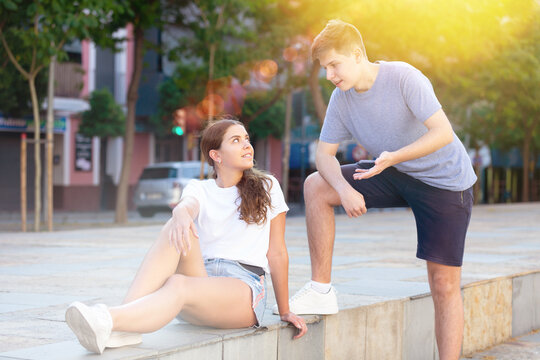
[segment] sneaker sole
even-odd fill
[[[332,315],[338,313],[339,309],[331,308],[329,309],[318,309],[317,311],[303,310],[305,311],[299,310],[296,311],[296,312],[292,310],[291,311],[298,315]]]
[[[136,345],[142,343],[142,335],[138,333],[120,332],[112,332],[110,337],[106,344],[105,348],[115,348],[132,345]]]
[[[65,315],[67,324],[70,327],[77,337],[81,345],[90,351],[100,354],[102,354],[105,347],[104,344],[98,344],[97,337],[95,331],[85,317],[86,310],[81,303],[73,303],[67,310]]]
[[[292,308],[291,310],[294,314],[299,315],[331,315],[339,313],[339,309],[333,308],[327,308],[325,309],[321,309],[315,312],[305,311],[294,311]],[[272,314],[279,315],[279,311],[276,310],[272,312],[274,313]]]

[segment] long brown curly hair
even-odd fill
[[[251,168],[243,171],[243,176],[236,186],[239,192],[240,204],[238,205],[239,217],[247,223],[261,225],[267,221],[267,207],[271,206],[270,190],[272,186],[272,182],[268,176],[262,171],[255,168]],[[224,139],[224,135],[229,127],[235,125],[240,125],[244,127],[244,124],[234,119],[226,118],[210,122],[202,134],[200,147],[202,154],[204,154],[209,165],[214,169],[212,178],[217,179],[217,174],[214,161],[210,158],[209,153],[212,150],[219,150]]]

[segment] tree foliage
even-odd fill
[[[250,133],[254,141],[260,139],[264,139],[270,136],[278,139],[282,137],[284,130],[285,104],[284,100],[280,99],[269,107],[268,109],[260,114],[250,122],[249,127]],[[267,103],[268,97],[273,95],[265,92],[255,92],[246,98],[243,109],[245,115],[250,116]]]
[[[123,8],[118,1],[108,0],[83,0],[79,1],[61,0],[43,0],[39,1],[21,0],[0,0],[0,36],[3,40],[5,50],[13,54],[12,62],[30,64],[29,68],[25,70],[20,64],[16,65],[18,70],[26,76],[31,74],[33,70],[38,71],[48,66],[51,58],[55,55],[60,62],[68,57],[62,46],[74,39],[83,39],[101,31],[109,24],[111,12],[122,12]]]
[[[125,131],[125,116],[121,107],[115,101],[114,97],[107,88],[96,90],[91,93],[89,101],[90,105],[90,109],[82,113],[82,121],[79,127],[79,132],[90,137],[94,136],[103,137],[115,137],[124,135]]]
[[[320,22],[320,15],[313,19],[309,17],[331,7],[321,0],[313,1],[312,7],[296,2],[269,0],[255,2],[240,0],[231,1],[223,0],[177,1],[171,0],[166,3],[171,10],[167,11],[169,23],[175,27],[184,30],[178,38],[177,44],[170,49],[169,58],[180,63],[172,79],[160,88],[160,113],[152,119],[156,127],[164,130],[170,128],[172,111],[183,106],[200,104],[208,94],[220,92],[214,88],[222,79],[234,79],[241,83],[247,92],[243,109],[237,114],[247,126],[259,116],[267,112],[277,102],[282,101],[286,93],[294,89],[305,86],[308,69],[308,33],[313,30],[309,26]],[[286,49],[290,50],[288,59],[283,53]]]
[[[200,80],[206,78],[206,69],[189,64],[179,63],[175,71],[171,77],[166,78],[163,82],[158,85],[159,100],[156,113],[149,120],[154,132],[159,136],[164,136],[171,133],[173,125],[173,114],[177,109],[196,104],[204,97],[205,89],[205,82]]]
[[[28,83],[34,121],[34,142],[40,141],[40,105],[36,88],[36,78],[41,71],[49,65],[52,60],[62,61],[67,55],[62,46],[73,39],[89,37],[90,33],[107,23],[111,12],[119,9],[117,2],[112,0],[82,0],[78,1],[62,0],[43,0],[39,1],[23,0],[0,0],[0,41],[8,58],[20,74]],[[35,201],[34,212],[35,216],[34,223],[34,230],[39,232],[41,207],[41,153],[40,146],[34,146],[35,169],[34,195]]]
[[[146,51],[149,47],[153,47],[145,41],[144,34],[145,30],[155,27],[160,28],[161,26],[162,11],[161,2],[158,0],[117,0],[121,6],[121,10],[112,13],[112,19],[109,26],[101,34],[97,34],[95,38],[99,39],[101,44],[107,43],[107,37],[114,38],[111,36],[118,28],[124,28],[131,24],[132,28],[132,38],[134,50],[134,55],[133,72],[132,72],[127,93],[127,101],[126,128],[124,136],[123,153],[123,160],[119,184],[117,190],[115,214],[115,223],[127,223],[128,196],[129,182],[133,155],[135,131],[136,104],[138,100],[138,92],[143,66],[143,58]],[[114,41],[110,42],[114,46]]]
[[[0,46],[0,75],[0,112],[7,116],[19,118],[27,116],[32,114],[32,106],[30,90],[28,84],[8,58],[3,46]],[[36,78],[36,90],[38,103],[42,103],[45,97],[47,88],[47,77],[48,75],[46,71],[41,71]],[[22,63],[23,68],[28,68],[30,64]],[[9,39],[7,43],[12,43]]]
[[[363,36],[368,56],[371,60],[406,61],[423,71],[434,84],[435,90],[458,133],[474,149],[486,144],[503,149],[519,146],[524,159],[523,192],[525,198],[528,188],[527,181],[531,176],[526,172],[535,161],[528,161],[530,155],[537,159],[538,132],[540,127],[538,109],[540,103],[538,70],[539,64],[538,44],[539,4],[533,0],[470,1],[456,0],[442,2],[433,0],[420,2],[401,0],[389,2],[359,1],[341,3],[340,18],[356,25]]]

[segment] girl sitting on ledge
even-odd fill
[[[223,328],[236,328],[260,326],[266,305],[266,273],[270,272],[281,319],[291,323],[299,330],[295,339],[307,333],[307,327],[303,319],[289,311],[288,296],[288,256],[284,240],[286,205],[279,183],[274,177],[254,169],[254,151],[243,123],[230,119],[223,119],[210,124],[202,135],[201,150],[214,172],[214,179],[192,180],[184,189],[180,203],[173,210],[171,219],[165,224],[158,238],[145,257],[121,306],[108,307],[102,304],[90,306],[77,302],[70,305],[66,312],[66,320],[83,347],[95,353],[102,353],[105,348],[137,344],[143,341],[140,334],[156,331],[178,316],[193,324]]]

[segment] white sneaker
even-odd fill
[[[116,331],[112,331],[110,336],[106,344],[106,348],[115,348],[132,345],[140,344],[142,341],[142,336],[140,333],[128,332]]]
[[[339,311],[337,302],[337,298],[335,288],[332,286],[329,292],[325,294],[320,293],[311,288],[311,282],[309,282],[289,299],[289,305],[290,311],[298,315],[307,314],[319,314],[324,315],[335,314]],[[273,314],[279,314],[277,303],[273,308]]]
[[[110,336],[106,343],[105,348],[115,348],[132,345],[136,345],[142,343],[142,334],[134,332],[112,331]],[[98,304],[94,305],[103,309],[108,312],[108,307],[104,304]]]
[[[77,337],[81,345],[90,351],[101,354],[105,348],[111,334],[113,324],[111,316],[105,305],[101,304],[90,307],[79,302],[73,302],[68,308],[65,315],[66,321],[69,326]]]

